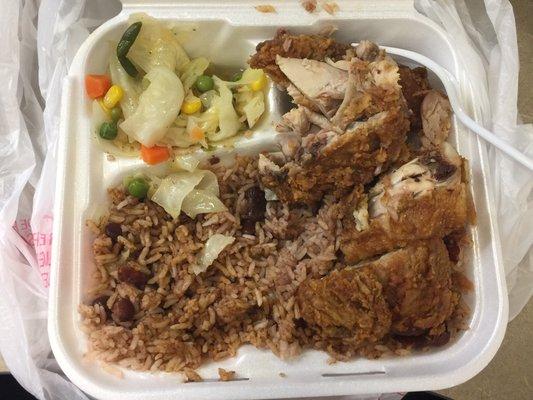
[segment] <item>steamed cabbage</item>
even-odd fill
[[[193,219],[197,214],[224,211],[228,210],[218,198],[219,192],[218,182],[215,174],[211,171],[197,170],[192,172],[180,172],[172,174],[161,180],[157,189],[151,198],[151,200],[163,207],[173,218],[177,218],[182,210]]]
[[[219,234],[213,234],[207,241],[204,248],[200,252],[197,257],[197,264],[193,265],[193,272],[197,275],[201,273],[206,271],[209,266],[217,259],[219,255],[227,246],[231,244],[235,241],[235,237]]]
[[[182,209],[189,217],[194,218],[199,214],[223,211],[228,210],[218,197],[219,195],[219,190],[218,181],[215,174],[210,171],[202,171],[204,174],[203,178],[193,191],[187,195],[182,205]]]
[[[147,89],[139,96],[139,103],[133,114],[128,117],[119,125],[128,135],[147,147],[151,147],[164,137],[167,130],[178,115],[184,96],[184,91],[180,80],[173,72],[166,67],[155,67],[145,75],[144,79],[149,82]]]
[[[198,189],[194,189],[187,195],[182,204],[182,211],[191,218],[195,218],[198,214],[202,214],[223,211],[227,210],[227,209],[220,199],[215,195],[205,190]]]
[[[214,90],[213,89],[203,93],[199,96],[203,106],[207,109],[208,109],[212,106],[212,102],[215,96],[218,96],[218,93]]]
[[[205,135],[210,135],[215,133],[219,125],[219,117],[217,109],[214,107],[209,108],[209,109],[197,116],[189,116],[188,119],[189,121],[187,127],[188,133],[195,126],[199,128]]]
[[[143,13],[132,14],[129,19],[130,24],[138,21],[142,21],[142,27],[138,35],[128,53],[130,59],[147,73],[151,71],[153,67],[162,66],[174,71],[176,68],[179,72],[190,60],[177,39],[175,34],[171,29],[161,22]]]
[[[124,117],[127,118],[132,115],[137,107],[140,95],[142,91],[139,83],[126,72],[120,64],[114,51],[110,59],[109,68],[111,79],[113,83],[120,86],[123,90],[123,96],[120,102]]]
[[[249,128],[252,128],[257,122],[264,112],[265,110],[264,97],[262,92],[258,91],[259,92],[253,92],[251,99],[248,103],[244,105],[243,110],[246,117]]]
[[[184,198],[188,195],[203,178],[203,174],[199,173],[193,173],[184,172],[172,174],[162,180],[152,197],[151,200],[163,207],[167,213],[171,215],[173,218],[177,218],[181,212],[181,209]]]
[[[173,168],[177,169],[191,172],[196,169],[200,162],[199,158],[192,154],[184,154],[176,156],[172,163]]]
[[[254,126],[265,111],[264,96],[263,91],[256,91],[258,92],[251,91],[248,87],[244,87],[239,89],[235,95],[236,105],[236,109],[242,114],[246,116],[247,123],[250,129]]]
[[[97,135],[96,140],[111,153],[133,155],[138,155],[139,145],[150,147],[155,145],[185,148],[201,146],[207,148],[214,142],[231,138],[245,129],[254,127],[265,110],[264,90],[252,91],[251,87],[258,88],[254,83],[266,77],[261,69],[246,68],[240,80],[228,83],[213,75],[214,87],[203,94],[194,86],[198,77],[205,74],[211,62],[205,57],[189,58],[181,44],[196,42],[185,38],[194,34],[196,24],[179,23],[179,24],[153,18],[144,13],[133,13],[128,20],[129,25],[141,21],[141,27],[127,54],[127,58],[132,62],[138,73],[135,77],[129,76],[117,58],[116,51],[112,51],[109,61],[109,69],[112,83],[121,87],[124,93],[120,103],[124,119],[118,121],[118,136],[112,141],[102,139]],[[185,96],[197,97],[201,100],[202,108],[191,115],[180,111]]]
[[[240,87],[243,86],[248,85],[256,81],[261,78],[264,73],[262,69],[246,68],[242,73],[241,79],[234,81],[223,81],[226,86],[230,88]]]
[[[183,72],[180,77],[183,83],[184,90],[187,91],[192,87],[198,77],[202,75],[209,66],[209,62],[205,57],[200,57],[190,61],[189,63],[184,66]]]
[[[195,143],[190,137],[185,127],[171,126],[167,131],[164,137],[160,140],[158,142],[159,145],[169,145],[175,147],[188,148],[195,144]]]
[[[219,93],[218,97],[215,96],[212,102],[212,107],[215,108],[218,115],[219,129],[216,133],[207,133],[208,138],[213,141],[217,141],[231,137],[237,134],[237,133],[241,127],[241,122],[239,121],[239,117],[233,106],[233,95],[231,91],[223,81],[216,77],[214,77],[215,86]]]

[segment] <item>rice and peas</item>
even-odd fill
[[[91,293],[93,305],[80,305],[84,329],[88,334],[91,351],[99,359],[135,369],[175,371],[198,367],[208,359],[218,360],[235,355],[238,348],[245,343],[269,349],[282,358],[298,355],[306,344],[304,330],[294,325],[300,314],[294,300],[295,289],[309,276],[325,275],[334,266],[338,245],[335,240],[339,226],[337,205],[325,204],[316,216],[301,210],[290,213],[287,207],[276,201],[267,202],[263,221],[255,222],[255,233],[248,227],[243,234],[239,212],[246,201],[245,195],[258,187],[256,161],[240,158],[232,168],[212,167],[220,183],[220,197],[229,211],[199,215],[193,220],[183,215],[175,220],[159,206],[150,200],[140,201],[119,188],[109,190],[112,203],[109,215],[97,223],[88,222],[97,236],[93,244],[96,266],[96,283]],[[205,273],[196,275],[193,271],[197,257],[207,240],[215,233],[235,237],[235,241],[226,247]],[[290,218],[305,218],[303,233],[291,240]],[[123,265],[127,265],[143,278],[128,276]],[[118,223],[121,233],[114,238],[108,234]]]

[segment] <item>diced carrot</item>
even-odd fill
[[[105,75],[86,75],[85,80],[86,91],[89,97],[95,99],[104,96],[108,90],[111,86],[111,82],[109,77]]]
[[[198,127],[196,126],[192,128],[189,135],[191,139],[192,140],[196,142],[201,141],[205,139],[205,137],[204,132]]]
[[[166,161],[170,157],[170,153],[167,147],[158,146],[148,147],[141,145],[141,156],[144,162],[150,165],[157,164]]]

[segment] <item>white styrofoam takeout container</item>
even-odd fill
[[[144,11],[155,17],[180,21],[196,21],[199,27],[185,47],[191,56],[205,55],[216,65],[242,66],[258,42],[272,37],[278,27],[286,27],[295,32],[312,33],[329,24],[338,26],[337,38],[348,43],[367,38],[383,45],[407,48],[428,56],[459,77],[463,68],[453,46],[439,27],[415,11],[412,0],[337,1],[340,11],[333,17],[324,12],[309,14],[302,9],[298,1],[267,1],[278,9],[276,14],[260,14],[246,1],[223,2],[211,0],[174,2],[162,0],[152,3],[125,0],[123,12],[94,31],[78,51],[64,84],[58,156],[58,166],[49,311],[49,337],[54,354],[67,376],[84,391],[98,399],[247,399],[321,396],[439,389],[456,385],[471,378],[486,366],[496,352],[502,340],[507,320],[507,297],[496,222],[487,189],[487,160],[479,140],[456,124],[452,140],[461,154],[470,160],[472,190],[478,217],[477,225],[472,228],[473,247],[469,259],[468,275],[475,285],[475,292],[466,298],[472,310],[470,329],[444,347],[410,356],[372,360],[360,359],[328,365],[326,354],[309,350],[296,360],[282,361],[266,351],[244,345],[234,358],[206,365],[199,370],[205,382],[184,384],[180,374],[125,372],[123,380],[104,372],[96,363],[83,360],[87,340],[79,328],[78,303],[83,302],[93,265],[91,249],[92,238],[84,222],[98,206],[106,203],[106,188],[118,183],[129,172],[143,165],[139,159],[120,159],[109,161],[90,136],[90,101],[85,94],[83,78],[87,73],[104,73],[111,48],[106,42],[118,39],[125,28],[128,15],[133,12]],[[278,119],[280,108],[275,90],[271,90],[269,98],[272,113],[264,122],[253,140],[236,146],[253,150],[268,145],[273,137],[272,120]],[[218,382],[217,367],[238,371],[239,381]],[[463,99],[475,111],[476,94],[465,86]]]

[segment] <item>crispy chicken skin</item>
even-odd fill
[[[412,69],[401,64],[399,67],[400,80],[400,84],[409,109],[412,111],[411,120],[411,131],[418,132],[422,127],[422,122],[420,116],[420,110],[422,102],[426,93],[431,88],[427,79],[427,71],[424,67],[419,67]]]
[[[378,341],[389,332],[391,325],[391,313],[384,296],[382,286],[371,268],[361,269],[346,269],[334,272],[322,279],[307,279],[298,289],[297,298],[302,318],[328,342],[338,342],[355,348],[360,346]]]
[[[399,335],[416,336],[438,327],[450,317],[458,301],[458,296],[451,288],[452,265],[444,242],[440,239],[433,239],[425,241],[417,242],[402,249],[394,251],[383,256],[376,260],[358,268],[371,268],[376,275],[383,288],[384,295],[392,313],[392,320],[391,333]]]
[[[265,156],[260,156],[259,165],[259,170],[262,175],[262,182],[265,186],[274,190],[281,201],[291,203],[313,203],[319,201],[327,193],[332,193],[339,196],[345,194],[358,184],[364,184],[372,180],[376,173],[376,167],[386,168],[397,155],[402,141],[392,132],[405,131],[408,121],[397,116],[400,111],[394,110],[381,113],[372,117],[367,121],[356,124],[353,128],[338,136],[333,136],[325,146],[321,141],[328,141],[327,132],[322,138],[317,134],[308,142],[309,146],[296,159],[280,167]]]
[[[466,186],[462,176],[462,160],[451,146],[445,142],[440,150],[430,151],[386,175],[365,195],[359,200],[359,206],[349,210],[343,221],[344,229],[342,233],[340,247],[347,262],[352,263],[402,247],[415,240],[442,237],[456,230],[462,229],[468,222],[469,210]]]
[[[335,343],[337,347],[349,346],[355,348],[380,341],[387,334],[409,336],[440,334],[443,328],[443,324],[451,315],[458,301],[458,296],[451,288],[452,263],[449,259],[446,247],[441,239],[416,242],[405,248],[391,252],[374,261],[336,271],[321,279],[308,279],[299,287],[296,299],[301,311],[301,316],[311,328],[315,330],[328,346]]]
[[[396,160],[409,128],[409,114],[399,83],[398,65],[373,43],[363,41],[354,51],[365,59],[355,57],[342,61],[301,59],[276,56],[275,61],[286,78],[291,82],[287,89],[298,107],[288,112],[276,129],[284,133],[278,137],[282,156],[263,155],[259,165],[263,185],[274,191],[282,202],[311,204],[319,202],[325,194],[345,195],[357,185],[367,184]]]
[[[273,39],[264,41],[260,43],[256,46],[256,53],[250,58],[249,63],[252,68],[262,68],[278,84],[285,87],[289,85],[290,81],[286,77],[281,71],[276,61],[277,56],[323,61],[327,57],[335,60],[339,60],[346,56],[346,50],[350,49],[350,45],[336,42],[333,38],[311,35],[293,35],[284,29],[279,29]]]

